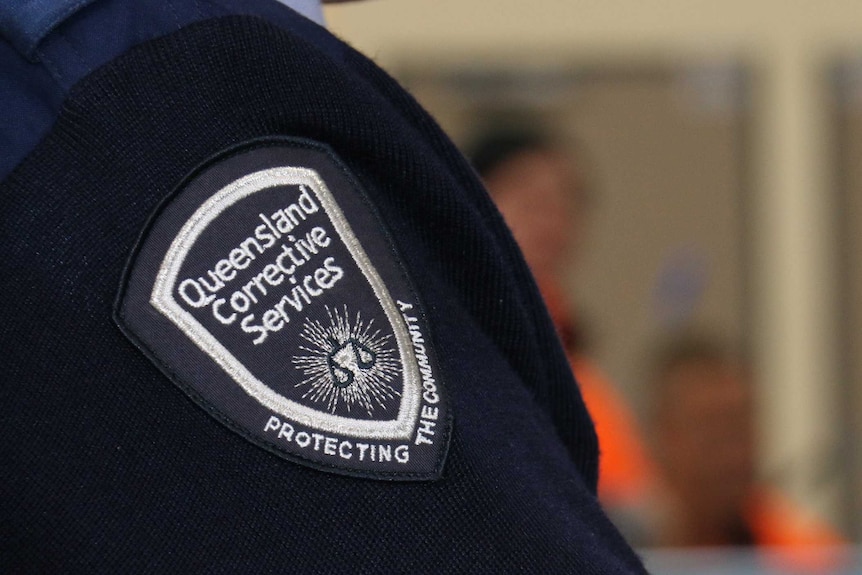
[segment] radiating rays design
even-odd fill
[[[311,355],[297,355],[292,358],[293,363],[306,377],[294,387],[307,388],[301,397],[317,403],[322,403],[330,413],[334,413],[342,404],[348,413],[361,408],[371,417],[376,408],[385,406],[386,402],[402,395],[391,384],[400,373],[400,366],[391,344],[392,334],[382,334],[381,329],[374,329],[374,319],[365,322],[358,311],[351,323],[346,304],[341,311],[326,306],[328,322],[306,318],[301,336],[307,343],[299,348]]]

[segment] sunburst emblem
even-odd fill
[[[391,334],[382,334],[380,329],[373,329],[374,320],[364,321],[358,311],[351,323],[346,305],[341,312],[326,307],[329,323],[306,318],[301,336],[308,344],[299,347],[312,355],[293,356],[293,363],[306,378],[294,387],[308,387],[301,398],[324,404],[330,413],[335,413],[339,405],[344,405],[348,413],[356,408],[364,409],[370,417],[375,409],[384,406],[386,401],[402,395],[390,385],[400,372],[400,367],[390,343]]]

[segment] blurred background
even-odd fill
[[[572,235],[553,282],[556,302],[579,335],[572,366],[585,356],[611,388],[650,470],[646,488],[614,514],[634,543],[651,551],[647,558],[657,572],[707,572],[713,555],[690,557],[725,539],[688,540],[678,535],[686,495],[674,489],[674,474],[691,478],[667,460],[688,449],[714,465],[700,472],[715,477],[727,466],[751,464],[751,485],[781,499],[778,523],[804,518],[817,536],[843,558],[833,571],[861,572],[851,550],[862,541],[862,185],[862,4],[857,0],[530,0],[376,0],[326,7],[330,29],[397,77],[469,155],[497,127],[536,140],[568,160],[566,212]],[[728,552],[721,555],[716,572],[760,572],[775,564]],[[746,526],[726,536],[729,544],[772,542],[739,510]],[[675,433],[664,425],[676,417],[698,440],[690,446],[668,443]],[[723,437],[701,424],[749,429],[750,433]],[[681,555],[666,549],[689,546],[700,550]],[[816,561],[799,560],[792,565],[824,566]],[[722,490],[703,482],[708,495]],[[664,400],[684,396],[675,406]]]

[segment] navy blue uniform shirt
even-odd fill
[[[151,4],[130,0],[44,1],[0,7],[0,246],[0,350],[0,571],[14,573],[442,573],[643,573],[642,564],[601,511],[595,496],[598,452],[595,433],[532,279],[508,231],[470,167],[424,111],[383,71],[314,23],[269,0],[174,0]]]

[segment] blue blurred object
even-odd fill
[[[672,329],[688,322],[702,300],[709,282],[709,263],[707,254],[696,245],[684,245],[670,250],[664,258],[659,268],[654,288],[655,315],[661,325],[666,329]]]

